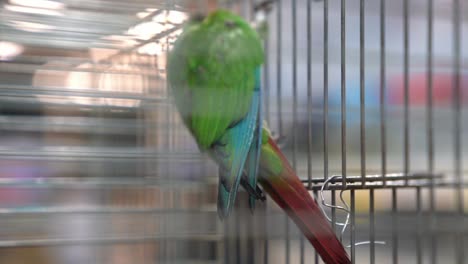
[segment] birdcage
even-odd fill
[[[182,124],[167,90],[166,57],[189,15],[215,7],[216,1],[137,0],[131,2],[118,0],[57,1],[4,0],[0,6],[0,263],[323,263],[312,247],[302,236],[296,227],[272,201],[258,202],[254,214],[247,208],[247,193],[240,192],[233,215],[221,222],[216,214],[217,166],[205,155],[200,153],[195,142]],[[218,6],[229,9],[254,22],[260,11],[266,16],[264,36],[265,62],[263,66],[264,116],[284,152],[310,192],[319,202],[354,263],[464,263],[467,238],[464,165],[467,137],[464,122],[468,98],[464,48],[466,41],[468,4],[464,0],[398,0],[313,0],[219,1]]]

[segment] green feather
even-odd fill
[[[261,42],[256,32],[240,17],[227,11],[219,10],[209,15],[201,22],[193,21],[187,26],[176,42],[168,60],[168,80],[178,109],[185,123],[195,137],[200,148],[206,150],[222,137],[226,130],[244,117],[249,109],[254,87],[255,77],[252,73],[263,61],[263,52]]]
[[[275,176],[279,175],[282,171],[283,169],[282,162],[280,158],[274,150],[268,145],[264,145],[261,150],[261,154],[262,168],[269,171],[268,172],[270,175]]]

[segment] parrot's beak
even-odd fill
[[[206,16],[203,14],[199,13],[195,13],[190,16],[189,21],[191,23],[193,22],[198,23],[202,22],[205,18]]]

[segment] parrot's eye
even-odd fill
[[[230,20],[226,20],[225,22],[225,26],[229,28],[232,28],[236,26],[236,23],[234,21]]]

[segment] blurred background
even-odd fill
[[[261,1],[122,0],[0,0],[0,263],[321,263],[313,249],[281,211],[268,200],[258,206],[254,215],[248,211],[245,192],[239,195],[234,214],[222,223],[216,214],[217,167],[207,156],[200,154],[194,141],[181,123],[167,90],[166,75],[166,58],[186,19],[195,12],[206,12],[217,7],[229,8],[252,22],[256,16],[255,8]],[[468,4],[461,0],[345,0],[275,0],[267,16],[266,59],[263,70],[265,118],[312,195],[319,195],[325,179],[335,175],[346,176],[348,184],[334,183],[324,187],[323,195],[328,203],[339,204],[340,189],[351,210],[349,226],[341,237],[355,263],[466,263],[468,194],[465,181],[468,141],[467,123],[468,83],[466,46],[468,35]],[[346,220],[345,212],[325,208],[335,224]],[[338,235],[342,227],[334,225]]]

